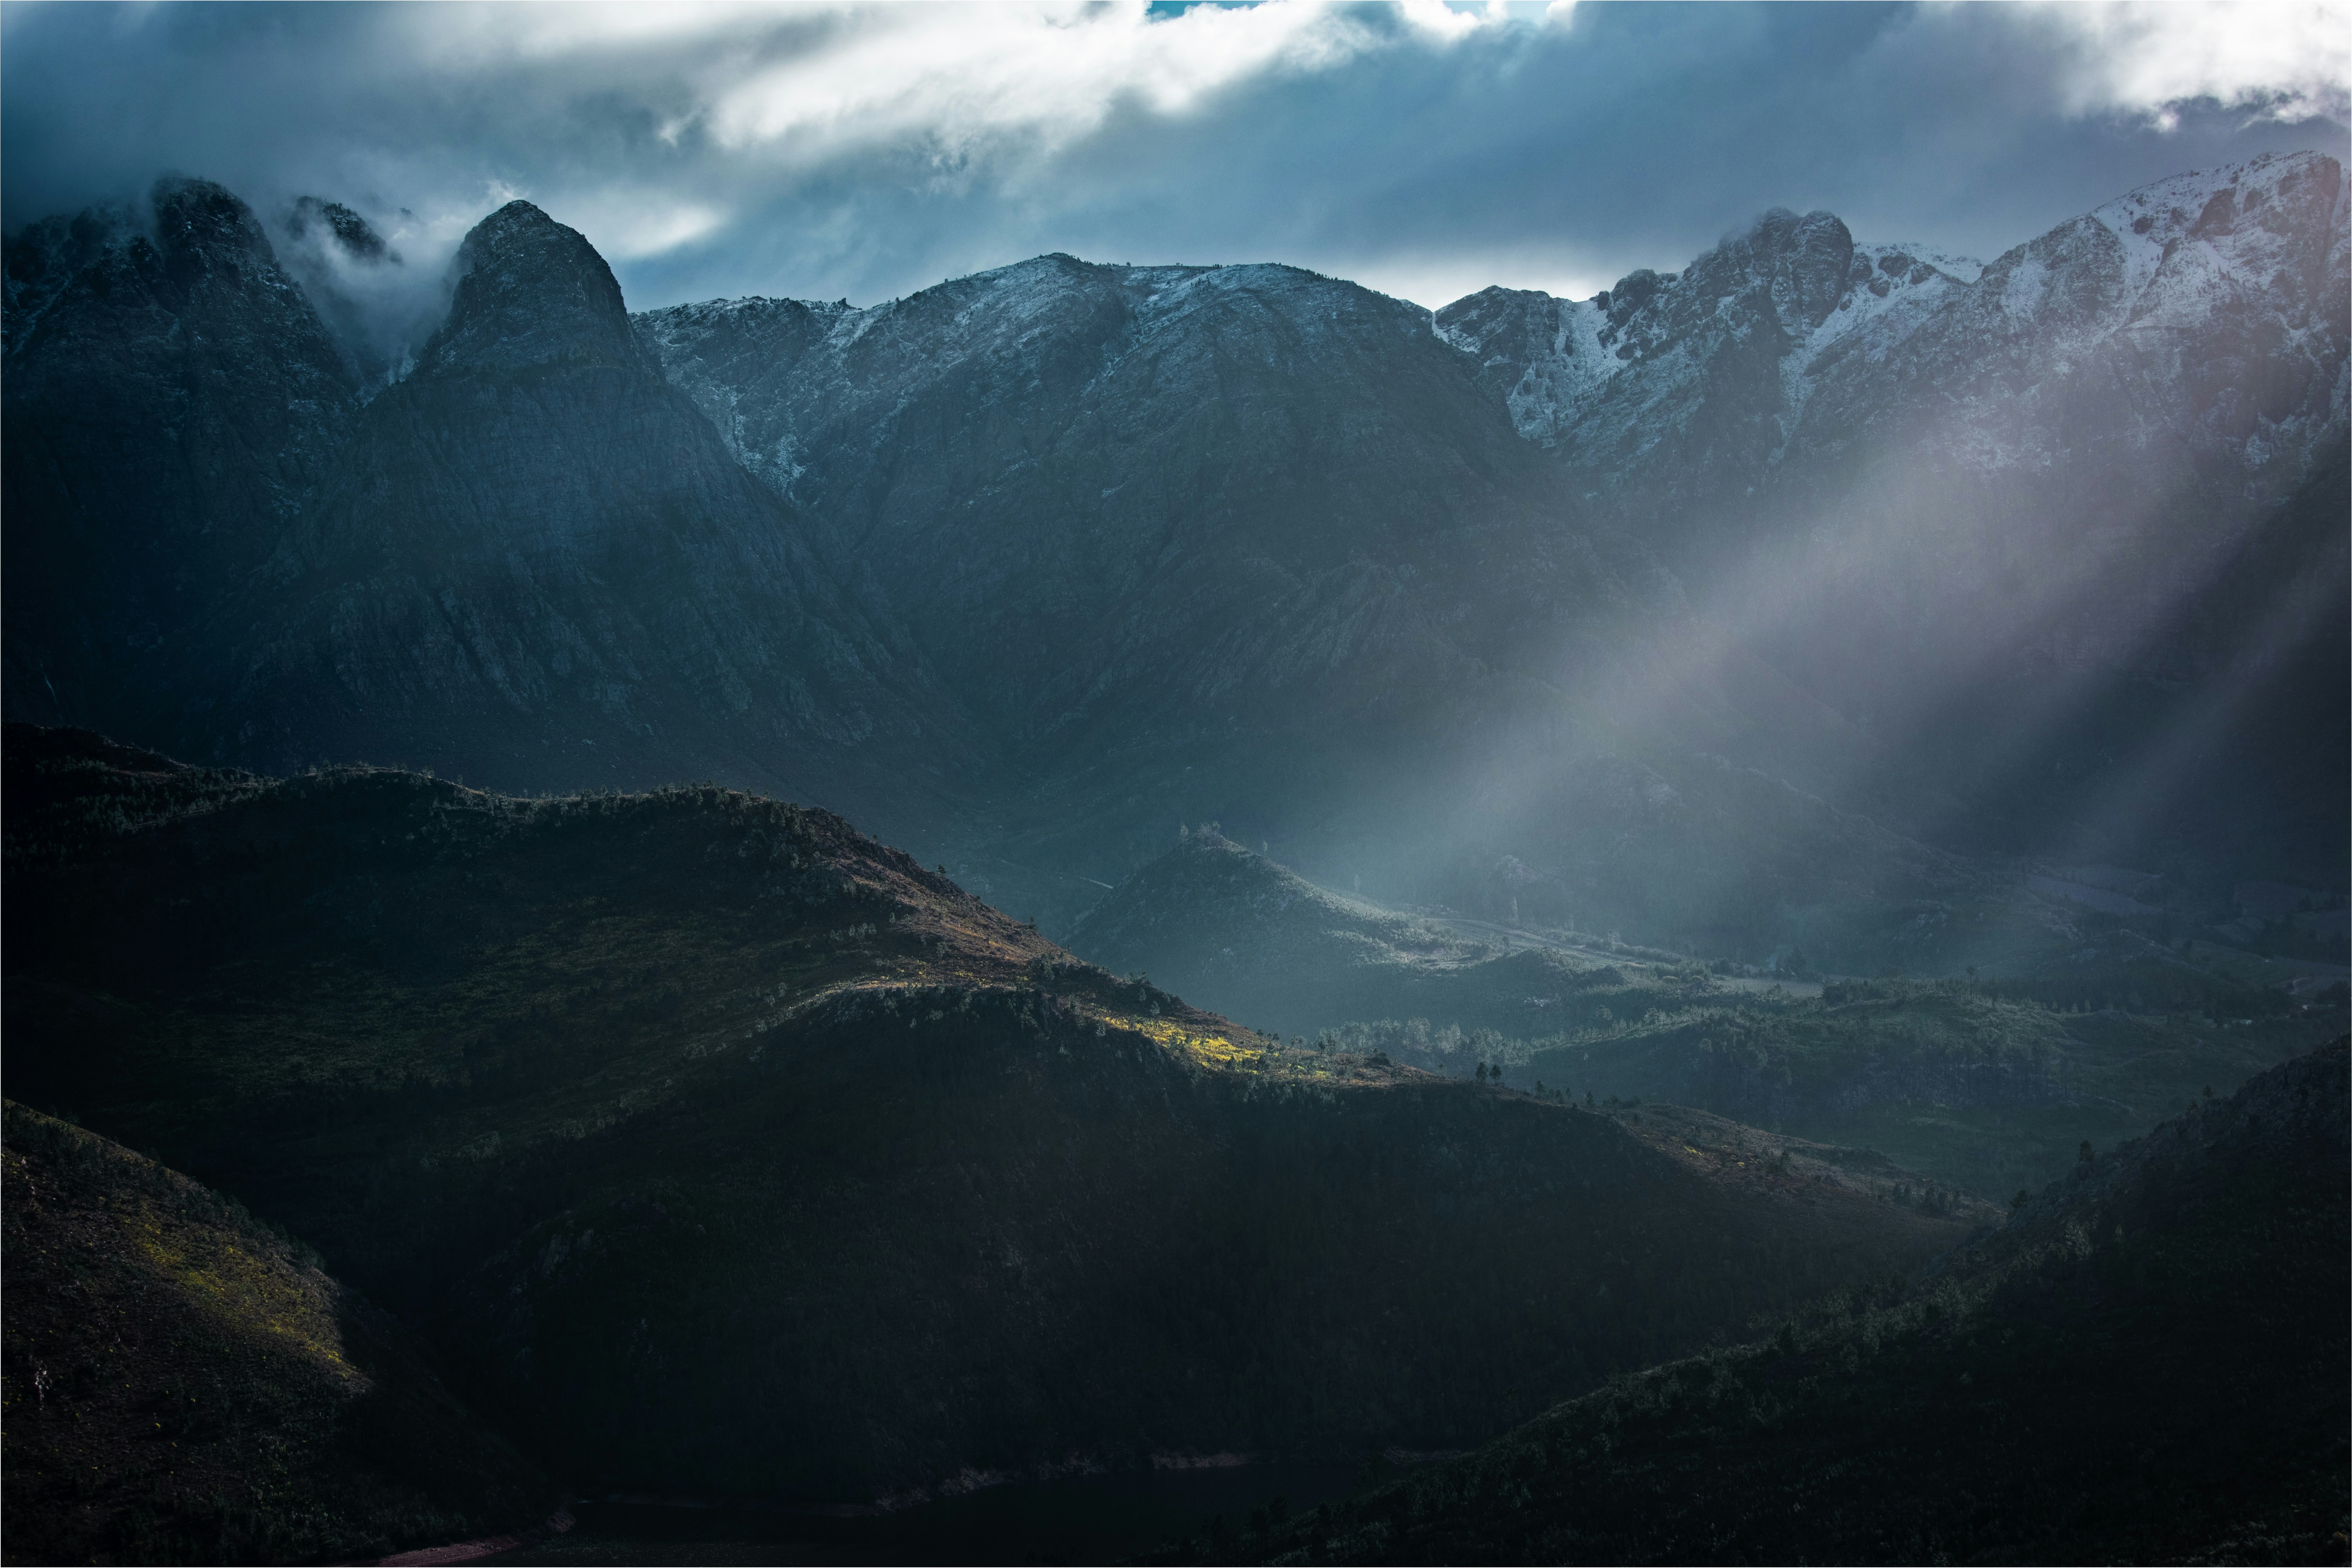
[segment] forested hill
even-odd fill
[[[1950,1248],[1971,1226],[1805,1173],[1682,1157],[1642,1130],[1536,1096],[1444,1079],[1370,1058],[1290,1051],[1140,982],[1114,979],[828,815],[715,788],[537,801],[498,797],[409,773],[345,768],[282,780],[190,768],[68,731],[7,731],[6,1018],[10,1094],[161,1154],[319,1248],[330,1268],[414,1323],[537,1456],[578,1484],[848,1502],[1085,1459],[1469,1446],[1604,1379]]]
[[[1791,1319],[1767,1339],[1619,1379],[1479,1451],[1355,1502],[1206,1549],[1210,1559],[1293,1563],[2342,1562],[2346,1551],[2347,1390],[2347,1045],[2342,1038],[2095,1161],[2025,1204],[2007,1226],[1902,1290],[1850,1293]]]

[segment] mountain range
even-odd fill
[[[1771,212],[1674,275],[1638,271],[1589,301],[1491,289],[1433,312],[1293,267],[1114,267],[1051,255],[869,308],[753,298],[632,313],[588,240],[520,201],[486,217],[457,253],[444,315],[394,342],[353,279],[403,264],[350,208],[319,201],[265,222],[220,185],[167,180],[143,216],[101,210],[27,226],[6,248],[6,712],[278,772],[352,758],[403,762],[508,790],[572,789],[709,776],[835,807],[1056,931],[1195,820],[1390,897],[1464,902],[1508,858],[1600,925],[1751,960],[1809,931],[1812,952],[2017,876],[2015,857],[2104,858],[2217,889],[2247,874],[2332,888],[2344,860],[2347,197],[2342,165],[2309,153],[2179,176],[2127,195],[1982,265],[1915,246],[1857,242],[1834,215]]]
[[[1178,1561],[2342,1555],[2346,759],[2352,747],[2352,188],[2338,160],[2300,153],[2158,181],[1981,262],[1773,208],[1673,273],[1639,269],[1588,300],[1492,288],[1434,311],[1294,266],[1113,266],[1051,254],[870,306],[753,297],[634,310],[590,238],[520,199],[481,217],[446,267],[417,265],[331,192],[265,212],[205,179],[19,228],[0,254],[0,787],[5,790],[5,1471],[14,1556],[328,1558],[573,1524],[561,1496],[754,1499],[779,1521],[916,1510],[1000,1482],[1374,1458],[1354,1500],[1168,1545]],[[557,1557],[649,1560],[629,1542],[567,1538]],[[1458,1455],[1386,1485],[1385,1451]]]

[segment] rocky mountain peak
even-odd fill
[[[619,285],[604,259],[585,237],[524,200],[511,201],[476,226],[459,247],[457,280],[448,319],[429,341],[421,358],[420,374],[436,374],[521,370],[558,364],[613,366],[659,374],[635,337]]]
[[[1597,296],[1595,303],[1607,314],[1611,325],[1622,328],[1634,313],[1649,305],[1664,289],[1671,286],[1678,279],[1676,274],[1662,274],[1651,268],[1640,268],[1620,279],[1614,288]]]
[[[226,188],[209,180],[168,175],[156,183],[152,191],[157,242],[166,257],[177,262],[184,258],[250,256],[274,262],[274,254],[264,229],[246,203]]]
[[[20,346],[34,322],[81,271],[141,239],[140,228],[127,206],[107,205],[89,207],[76,215],[56,215],[25,226],[5,247],[5,342],[11,353]]]
[[[1711,309],[1714,301],[1759,287],[1768,292],[1783,328],[1793,337],[1801,337],[1825,321],[1845,294],[1854,248],[1852,236],[1842,220],[1824,210],[1800,216],[1784,207],[1765,212],[1745,233],[1730,238],[1695,263],[1684,279],[1683,291],[1694,309]]]
[[[356,263],[401,265],[403,258],[398,251],[392,248],[366,218],[344,204],[306,195],[297,199],[287,216],[287,232],[299,240],[317,236],[323,243],[332,243],[350,260]]]

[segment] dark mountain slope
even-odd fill
[[[1486,1449],[1245,1546],[1245,1555],[1279,1562],[2340,1561],[2347,1521],[2347,1175],[2346,1046],[2338,1040],[2055,1183],[2000,1231],[1892,1298],[1854,1298],[1790,1322],[1771,1341],[1655,1369],[1562,1406]]]
[[[676,384],[694,395],[753,472],[804,507],[835,564],[898,614],[971,710],[1010,738],[1026,787],[972,814],[982,857],[1093,874],[1131,863],[1173,816],[1195,820],[1238,801],[1255,836],[1285,836],[1352,813],[1380,825],[1428,819],[1503,747],[1533,733],[1554,746],[1606,744],[1611,718],[1556,677],[1636,664],[1676,594],[1631,543],[1604,557],[1577,531],[1538,454],[1520,442],[1417,308],[1292,268],[1109,268],[1052,255],[864,310],[756,300],[675,308],[638,318]],[[1024,906],[1050,911],[1064,901],[1023,886]]]
[[[1460,655],[1485,656],[1513,633],[1508,617],[1457,626],[1451,585],[1412,579],[1496,528],[1529,525],[1542,471],[1414,308],[1336,280],[1283,267],[1125,268],[1051,255],[862,311],[757,300],[676,308],[639,318],[676,382],[695,395],[756,473],[807,507],[837,559],[866,573],[977,706],[1026,740],[1084,743],[1227,715],[1362,708],[1402,679],[1398,703],[1475,675]],[[1588,616],[1612,593],[1608,570],[1570,550],[1512,602]],[[1479,589],[1507,594],[1497,573]]]
[[[1868,739],[1715,633],[1630,530],[1601,549],[1556,465],[1518,439],[1463,356],[1418,310],[1335,280],[1278,267],[1119,268],[1048,256],[866,310],[760,299],[674,308],[637,318],[676,384],[694,395],[752,472],[804,505],[838,566],[898,611],[968,704],[1012,734],[1024,787],[993,794],[953,853],[1057,928],[1165,834],[1167,821],[1213,818],[1316,863],[1350,858],[1388,891],[1428,882],[1454,859],[1515,853],[1555,871],[1624,835],[1562,844],[1565,827],[1614,815],[1622,775],[1696,751],[1733,755],[1820,788],[1852,772]],[[1717,889],[1639,902],[1702,867],[1718,882],[1762,869],[1710,850],[1660,879],[1653,864],[1600,876],[1615,918],[1682,930]],[[1759,310],[1796,288],[1794,327],[1812,306],[1805,288],[1764,278]]]
[[[446,1390],[415,1337],[364,1299],[321,1273],[305,1249],[256,1223],[237,1205],[125,1148],[8,1101],[5,1105],[6,1318],[4,1355],[6,1427],[0,1456],[9,1502],[7,1552],[10,1562],[285,1562],[369,1556],[540,1521],[562,1497],[552,1482],[478,1424]]]
[[[572,1475],[600,1484],[843,1500],[1087,1457],[1473,1442],[1558,1397],[1846,1281],[1948,1247],[1966,1227],[1845,1190],[1717,1180],[1602,1117],[1356,1058],[1288,1052],[1150,987],[1093,970],[831,816],[715,789],[544,802],[510,801],[409,774],[352,769],[280,782],[189,769],[67,732],[8,734],[7,1017],[10,1090],[155,1148],[317,1244],[338,1271],[415,1322]]]
[[[934,765],[971,765],[914,653],[855,608],[809,552],[793,510],[744,474],[690,402],[667,386],[635,339],[611,272],[585,240],[524,203],[509,204],[467,236],[452,310],[410,375],[369,403],[310,513],[226,617],[222,634],[242,646],[236,694],[203,721],[215,754],[281,765],[373,754],[430,763],[519,786],[715,772],[774,781],[886,817],[906,798],[896,770],[917,752]]]
[[[196,628],[252,576],[314,489],[345,432],[354,403],[350,372],[301,291],[278,265],[261,226],[238,198],[210,182],[168,178],[154,188],[152,238],[122,215],[99,212],[31,226],[10,242],[0,514],[5,514],[6,705],[9,715],[94,723],[136,734],[173,735],[180,679]]]

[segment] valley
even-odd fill
[[[1440,912],[1407,913],[1326,889],[1204,828],[1117,889],[1072,934],[1073,947],[1110,969],[1149,974],[1227,1012],[1336,1051],[1379,1051],[1432,1071],[1623,1100],[1685,1104],[1822,1142],[1877,1149],[1907,1169],[1996,1203],[2065,1173],[2084,1140],[2105,1147],[2140,1133],[2208,1091],[2228,1093],[2254,1073],[2332,1039],[2346,1025],[2345,997],[2297,1001],[2289,969],[2220,945],[2173,950],[2116,927],[2124,955],[2109,968],[2084,964],[2063,912],[2027,894],[1974,911],[1957,957],[2009,959],[1990,971],[1938,979],[1785,978],[1584,933],[1533,931]]]
[[[1691,1157],[1655,1125],[1423,1073],[1382,1055],[1304,1051],[1083,963],[832,817],[719,789],[521,802],[390,770],[345,769],[284,781],[193,768],[67,731],[8,732],[10,1092],[109,1128],[282,1224],[432,1342],[474,1396],[577,1485],[834,1503],[1182,1454],[1460,1447],[1612,1373],[1953,1246],[1987,1214],[1908,1205],[1802,1156],[1757,1172]]]
[[[1003,258],[873,302],[642,292],[709,193],[641,225],[485,176],[425,217],[367,192],[142,174],[139,198],[10,221],[0,322],[0,830],[6,1561],[359,1562],[499,1538],[497,1562],[2345,1561],[2347,942],[2352,185],[2337,155],[2256,149],[2108,195],[1981,260],[1760,203],[1675,271],[1638,266],[1585,298],[1490,286],[1433,309],[1304,266]],[[627,134],[684,156],[741,122],[647,115]],[[924,201],[987,163],[925,142]]]

